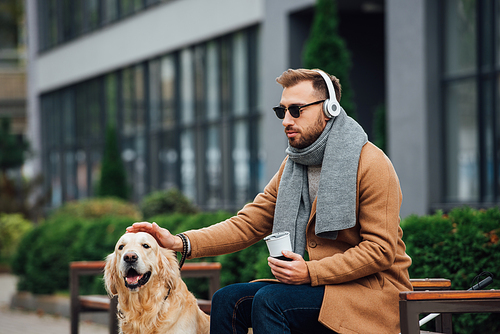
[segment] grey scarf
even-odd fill
[[[273,233],[285,231],[289,231],[294,252],[303,256],[305,250],[306,238],[305,233],[311,210],[308,188],[307,166],[322,165],[317,198],[315,234],[319,237],[335,240],[339,230],[350,228],[356,225],[356,201],[357,171],[361,149],[367,141],[367,135],[359,124],[347,115],[343,109],[338,116],[328,121],[326,126],[319,138],[311,145],[303,149],[297,149],[290,146],[285,150],[289,157],[286,163],[280,182],[274,218]]]

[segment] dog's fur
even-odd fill
[[[177,259],[173,251],[160,247],[151,235],[143,232],[137,233],[126,233],[117,242],[114,253],[107,256],[104,277],[106,289],[110,295],[118,295],[119,320],[121,332],[128,334],[168,334],[172,333],[193,334],[202,334],[209,333],[209,316],[200,310],[193,294],[189,292],[185,284],[180,277]]]

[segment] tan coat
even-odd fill
[[[336,240],[329,240],[317,237],[314,233],[316,201],[314,201],[306,233],[307,245],[310,260],[307,264],[313,286],[326,285],[324,298],[318,321],[337,333],[399,333],[399,292],[412,289],[407,270],[412,261],[405,252],[405,246],[402,240],[402,230],[399,225],[399,213],[402,197],[397,175],[390,161],[381,150],[369,142],[362,149],[358,168],[357,203],[357,224],[352,228],[340,231]],[[234,252],[245,248],[261,240],[272,231],[273,217],[280,179],[285,165],[284,162],[278,172],[252,203],[246,205],[236,216],[207,228],[186,233],[192,244],[192,257],[212,256]]]

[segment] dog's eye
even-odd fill
[[[124,245],[120,245],[118,248],[118,250],[122,250],[124,247]]]
[[[150,248],[150,245],[146,244],[141,245],[146,249]]]

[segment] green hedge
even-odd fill
[[[26,234],[22,239],[12,262],[12,271],[20,277],[18,289],[28,291],[37,294],[50,294],[60,291],[69,290],[69,261],[85,261],[102,260],[113,251],[115,245],[120,236],[125,232],[125,228],[133,223],[136,219],[108,214],[95,218],[83,218],[77,215],[71,210],[72,215],[65,212],[58,212]],[[194,261],[218,261],[222,262],[221,282],[223,286],[231,283],[247,281],[260,277],[272,277],[264,274],[267,266],[267,250],[263,241],[256,245],[238,253],[211,258],[198,259]],[[208,226],[228,218],[232,215],[224,211],[214,213],[202,213],[194,215],[184,214],[177,214],[157,216],[150,220],[168,229],[174,234],[184,231]],[[105,293],[103,286],[102,278],[82,277],[81,281],[82,293]],[[199,297],[206,298],[208,293],[208,281],[196,279],[185,279],[192,291]]]
[[[10,263],[13,256],[16,251],[18,245],[24,234],[29,232],[33,227],[31,222],[23,218],[22,214],[12,214],[0,213],[0,266],[2,266]]]
[[[419,216],[413,215],[406,218],[401,222],[404,233],[404,238],[407,248],[407,253],[411,256],[413,263],[409,270],[412,278],[440,277],[451,279],[453,290],[467,290],[472,284],[474,277],[484,271],[490,272],[495,275],[494,281],[487,289],[500,289],[500,244],[499,240],[500,230],[500,211],[498,207],[487,210],[475,210],[467,207],[457,208],[445,215],[441,212],[428,216]],[[461,315],[453,315],[454,332],[459,334],[472,333],[500,333],[500,323],[497,319],[499,315],[491,314],[463,314]]]

